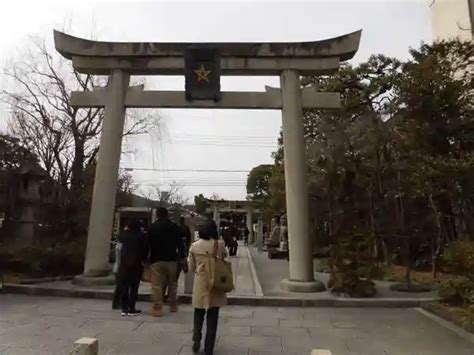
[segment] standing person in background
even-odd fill
[[[245,224],[244,229],[244,245],[248,245],[249,237],[250,232],[247,226]]]
[[[230,256],[236,256],[237,252],[238,244],[237,239],[239,232],[234,220],[232,220],[230,225],[229,228],[229,239],[227,243],[228,251]]]
[[[122,295],[120,289],[120,281],[118,276],[118,272],[120,263],[120,257],[122,244],[117,240],[116,240],[114,249],[115,255],[115,259],[113,268],[113,272],[115,277],[115,287],[113,296],[112,309],[116,310],[121,308],[121,297]]]
[[[178,226],[180,231],[184,246],[185,252],[185,259],[181,258],[178,254],[177,267],[176,282],[178,283],[181,272],[187,273],[188,271],[187,259],[188,253],[191,243],[191,235],[189,227],[186,225],[184,216],[180,216]],[[167,283],[163,288],[163,299],[165,303],[168,301],[169,287]]]
[[[188,254],[191,244],[191,233],[189,227],[186,225],[184,216],[180,216],[178,227],[179,227],[184,246],[185,252],[185,258],[179,258],[177,268],[178,266],[177,276],[177,280],[178,282],[181,271],[184,271],[184,273],[188,273],[188,267],[187,260]]]
[[[189,227],[186,225],[184,216],[180,216],[179,222],[178,226],[181,232],[186,252],[187,253],[188,252],[191,245],[191,233]]]
[[[151,277],[153,304],[151,315],[157,317],[161,317],[162,313],[164,290],[165,286],[168,285],[169,303],[171,312],[175,312],[178,310],[177,303],[177,263],[179,258],[184,259],[186,255],[182,236],[179,227],[169,219],[167,208],[160,207],[157,212],[158,219],[151,225],[148,231],[148,238],[150,249]]]
[[[235,256],[237,255],[238,245],[237,236],[234,236],[229,245],[229,255],[231,256]]]
[[[193,341],[192,352],[197,353],[200,351],[204,318],[206,315],[206,328],[207,328],[204,346],[205,355],[213,355],[218,323],[219,313],[219,309],[226,304],[226,294],[221,291],[209,288],[209,259],[215,257],[223,259],[227,257],[227,253],[223,241],[218,240],[218,232],[216,224],[212,219],[208,219],[199,230],[199,240],[193,243],[190,249],[188,259],[189,265],[189,269],[195,273],[195,278],[193,287],[192,300],[193,307],[195,308],[194,313]]]
[[[121,244],[120,259],[118,269],[118,276],[120,287],[121,296],[122,316],[136,315],[142,312],[135,308],[138,292],[139,285],[143,271],[143,264],[147,255],[147,248],[145,239],[141,230],[141,225],[139,220],[131,220],[125,230],[119,235],[118,239]]]
[[[222,240],[223,238],[225,248],[229,248],[231,243],[232,235],[231,227],[229,226],[225,226],[222,232]]]

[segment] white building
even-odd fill
[[[432,0],[431,6],[433,34],[433,38],[435,41],[448,40],[457,38],[461,40],[473,40],[474,4],[474,0]]]

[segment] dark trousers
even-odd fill
[[[128,279],[120,279],[120,290],[122,294],[121,300],[122,306],[122,311],[125,312],[135,310],[135,307],[137,299],[139,284],[139,280],[138,282],[132,281]]]
[[[236,241],[234,245],[233,243],[229,248],[229,252],[230,256],[236,256],[237,252],[238,245]]]
[[[214,307],[207,310],[195,308],[194,313],[194,321],[193,338],[193,342],[200,342],[202,338],[202,331],[204,320],[206,314],[206,328],[207,328],[205,340],[204,349],[205,353],[212,353],[215,343],[219,314],[219,307]]]
[[[115,272],[115,283],[116,281],[113,297],[112,309],[117,309],[121,308],[121,299],[122,295],[121,290],[121,284],[118,276]]]

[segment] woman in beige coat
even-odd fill
[[[205,314],[207,329],[204,350],[206,355],[212,355],[215,343],[219,313],[219,308],[226,304],[226,293],[211,289],[209,282],[209,271],[212,264],[210,262],[215,256],[223,259],[228,256],[223,242],[218,240],[218,233],[216,223],[209,218],[199,230],[199,240],[192,244],[188,255],[189,268],[195,275],[192,298],[192,304],[195,309],[194,314],[193,345],[192,349],[194,353],[199,353],[202,334],[202,330]]]

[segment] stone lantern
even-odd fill
[[[42,183],[47,177],[47,173],[35,163],[31,162],[28,162],[20,167],[19,172],[20,179],[19,180],[20,185],[18,190],[19,192],[19,220],[15,235],[15,244],[18,246],[30,246],[34,244],[35,238],[35,232],[37,221],[36,211],[41,201],[40,187]]]

